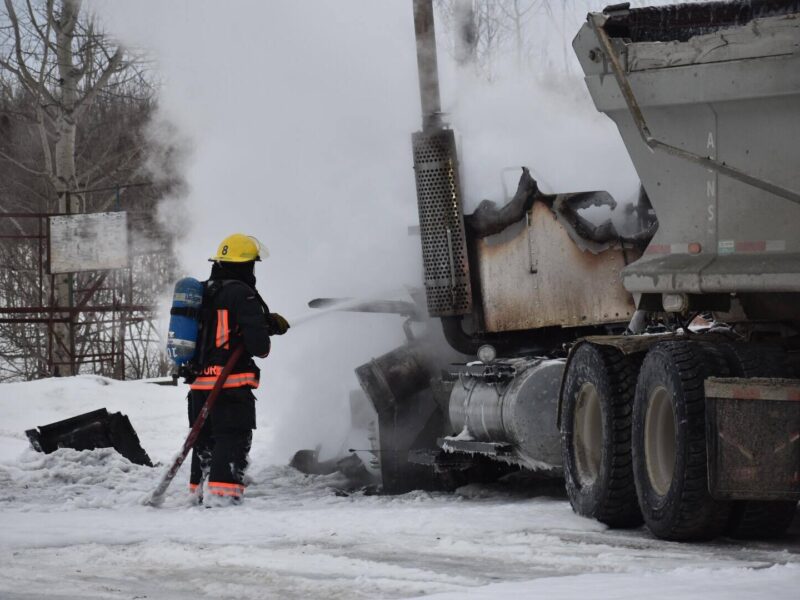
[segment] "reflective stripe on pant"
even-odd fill
[[[243,496],[245,489],[245,485],[223,482],[210,481],[208,485],[208,490],[210,494],[219,496],[230,497],[234,497],[238,498]]]
[[[223,391],[200,432],[193,449],[191,465],[191,484],[198,484],[207,477],[211,482],[242,485],[243,476],[248,464],[248,455],[252,440],[252,430],[255,426],[255,398],[250,388],[238,388]],[[188,412],[190,425],[194,422],[208,396],[208,392],[194,390],[189,393]]]

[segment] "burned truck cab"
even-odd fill
[[[618,208],[610,194],[599,191],[544,195],[526,167],[522,168],[517,193],[499,204],[485,199],[472,214],[464,215],[455,133],[443,121],[440,108],[431,2],[414,2],[423,128],[412,136],[413,164],[417,194],[424,280],[424,299],[430,333],[357,369],[357,376],[378,414],[380,438],[376,453],[380,459],[384,491],[401,492],[416,488],[446,486],[463,480],[452,473],[485,472],[487,460],[514,468],[523,468],[554,476],[561,475],[560,436],[557,423],[559,394],[568,346],[584,336],[623,333],[635,310],[633,298],[621,285],[620,271],[640,256],[657,225],[645,197],[631,214],[644,225],[635,236],[621,236],[610,218],[598,224],[586,217],[585,210],[594,207]]]
[[[796,234],[800,205],[800,163],[795,148],[800,124],[800,3],[796,0],[732,0],[642,8],[623,3],[590,15],[573,42],[594,105],[615,123],[642,184],[639,202],[624,209],[639,226],[620,235],[611,220],[596,222],[588,208],[620,209],[606,192],[544,194],[524,167],[516,194],[498,204],[484,200],[472,214],[464,214],[454,132],[444,124],[439,103],[431,0],[414,0],[423,126],[412,138],[422,250],[427,333],[356,371],[380,419],[377,447],[384,492],[395,493],[419,487],[449,487],[516,468],[562,478],[574,512],[616,528],[645,525],[658,537],[671,540],[705,540],[723,534],[735,537],[781,536],[795,516],[800,495],[800,239]]]
[[[487,469],[487,460],[516,469],[522,468],[558,478],[561,474],[560,436],[557,423],[559,393],[569,345],[581,337],[624,332],[635,311],[633,300],[621,285],[620,271],[639,257],[656,224],[648,215],[643,235],[622,237],[609,219],[598,226],[582,215],[591,206],[617,207],[615,202],[605,191],[543,195],[527,169],[523,167],[516,195],[501,206],[485,200],[474,213],[464,216],[453,130],[440,127],[413,135],[414,165],[417,187],[426,307],[430,334],[357,369],[358,378],[380,417],[380,456],[384,491],[402,492],[421,487],[443,487],[467,480],[457,473],[503,472],[495,465]]]

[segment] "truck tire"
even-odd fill
[[[577,349],[569,362],[563,388],[561,430],[562,454],[567,491],[573,510],[580,515],[593,518],[614,528],[635,527],[641,525],[642,519],[636,498],[631,461],[631,413],[637,373],[640,361],[613,348],[584,343]]]
[[[704,380],[711,376],[730,376],[730,367],[722,351],[711,344],[688,341],[666,341],[653,346],[644,359],[637,383],[633,412],[633,434],[632,449],[634,477],[640,508],[648,528],[659,538],[671,540],[698,540],[714,538],[725,531],[731,512],[731,503],[714,500],[709,494],[706,445]]]
[[[744,500],[733,502],[731,516],[726,532],[731,537],[739,539],[770,539],[782,536],[792,523],[798,504],[793,501],[760,501]],[[736,361],[735,375],[742,377],[791,377],[792,374],[787,364],[787,355],[785,349],[775,346],[746,343],[731,343],[726,347]]]

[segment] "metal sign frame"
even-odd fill
[[[130,261],[133,253],[126,248],[126,267],[119,268],[83,270],[71,273],[75,298],[72,306],[54,306],[54,280],[60,273],[52,274],[50,262],[51,222],[54,217],[79,216],[60,213],[32,213],[0,213],[0,222],[10,219],[22,221],[36,220],[31,232],[0,234],[0,242],[21,243],[31,239],[35,245],[34,255],[35,265],[31,265],[39,292],[34,305],[20,306],[0,306],[0,324],[41,324],[47,331],[46,359],[41,366],[42,375],[51,375],[58,372],[61,365],[55,359],[52,345],[54,324],[67,323],[70,328],[68,352],[72,369],[91,363],[98,363],[103,373],[125,376],[125,339],[112,335],[109,340],[81,349],[75,347],[75,328],[106,326],[112,331],[124,332],[126,324],[152,319],[154,306],[133,304],[133,281]],[[113,290],[111,302],[97,303],[97,293],[102,290]],[[130,220],[126,217],[125,246],[130,241],[127,228]],[[88,215],[105,213],[86,213]]]
[[[127,268],[130,261],[130,253],[128,237],[128,220],[126,211],[90,213],[50,216],[48,220],[48,274],[59,274]]]

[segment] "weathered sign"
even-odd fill
[[[127,212],[110,212],[106,213],[81,214],[49,217],[50,234],[49,271],[51,274],[123,268],[129,265]]]

